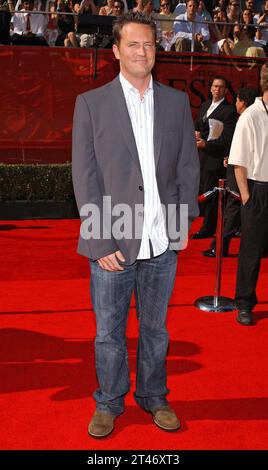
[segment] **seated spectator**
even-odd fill
[[[213,9],[214,11],[217,7],[218,8],[222,9],[226,11],[227,5],[228,2],[225,0],[214,0],[213,3]]]
[[[231,0],[228,6],[227,7],[227,16],[229,23],[237,23],[239,22],[240,6],[239,0]]]
[[[224,42],[228,39],[231,29],[230,25],[228,24],[228,20],[227,15],[225,10],[217,7],[213,11],[213,20],[214,24],[209,24],[210,38],[212,53],[217,54],[223,52],[223,46]]]
[[[142,13],[146,15],[151,15],[153,12],[154,7],[153,0],[142,0],[141,4],[142,8]]]
[[[78,14],[89,15],[98,15],[98,10],[94,2],[94,0],[82,0],[77,12]],[[94,34],[82,33],[77,33],[76,37],[81,47],[85,48],[89,48],[93,46],[95,42],[95,36]]]
[[[75,23],[73,15],[66,15],[62,14],[58,16],[58,22],[59,34],[56,40],[55,45],[56,46],[75,47],[79,47],[77,39],[75,33]],[[71,2],[67,3],[63,0],[58,0],[57,7],[57,12],[62,13],[72,13],[73,9]]]
[[[98,15],[98,9],[95,4],[94,1],[95,0],[82,0],[82,1],[78,9],[77,13],[81,14]]]
[[[105,0],[102,3],[103,6],[100,8],[99,13],[101,15],[112,16],[116,16],[118,15],[114,15],[113,12],[112,2],[109,2],[109,0]],[[127,13],[129,9],[127,0],[120,0],[122,1],[124,6],[123,11],[123,13]],[[95,1],[96,5],[98,0]],[[130,3],[132,3],[131,1]]]
[[[253,17],[254,17],[256,13],[255,12],[256,9],[254,0],[247,0],[245,1],[245,5],[244,9],[249,10],[251,12],[252,16]]]
[[[36,11],[43,11],[45,12],[47,10],[46,5],[46,0],[33,0],[33,10]],[[18,11],[22,9],[23,8],[22,3],[23,5],[23,0],[17,0],[15,7],[15,11]]]
[[[174,30],[175,34],[174,38],[175,46],[175,50],[180,52],[191,51],[192,43],[193,45],[194,51],[201,52],[209,52],[211,48],[209,41],[210,37],[208,26],[205,24],[199,23],[203,20],[197,13],[197,4],[195,0],[187,0],[186,7],[186,13],[178,16],[174,23]]]
[[[253,22],[253,17],[252,12],[248,9],[244,9],[241,14],[240,19],[240,23],[248,25],[253,25],[254,21]]]
[[[58,24],[58,16],[56,12],[56,7],[54,1],[50,1],[48,5],[48,10],[51,14],[48,14],[48,21],[47,28],[45,34],[45,38],[49,45],[50,46],[54,46],[59,33]]]
[[[169,32],[173,32],[173,21],[171,21],[175,18],[175,14],[171,12],[171,8],[169,0],[161,0],[160,3],[160,9],[159,16],[161,20],[160,25],[161,23],[161,30],[164,31]]]
[[[12,19],[13,25],[13,34],[10,42],[14,45],[31,45],[48,46],[48,44],[44,37],[48,21],[47,15],[42,14],[44,13],[37,14],[25,13],[27,11],[33,11],[34,3],[33,5],[33,0],[24,0],[22,3],[22,9],[15,12]]]
[[[4,4],[3,0],[0,0],[0,44],[6,44],[4,45],[10,44],[10,27],[11,13],[14,9],[14,7],[13,2],[9,0],[8,5]]]
[[[124,7],[124,2],[121,0],[115,0],[114,3],[113,12],[113,16],[119,16],[123,15],[125,6]]]
[[[112,16],[113,14],[114,0],[106,0],[106,1],[105,5],[101,7],[99,11],[99,15],[106,16]]]
[[[175,17],[174,13],[171,13],[171,9],[170,5],[169,0],[161,0],[160,3],[160,12],[158,16],[158,20],[159,28],[161,31],[161,35],[160,44],[163,48],[163,49],[167,51],[170,50],[172,44],[172,40],[174,35],[173,26],[173,20]]]
[[[142,0],[134,0],[136,1],[136,5],[133,9],[132,11],[135,12],[142,12]]]
[[[203,21],[211,22],[212,20],[212,18],[210,14],[206,8],[206,6],[204,0],[199,0],[198,4],[197,13],[199,14]]]
[[[262,12],[259,14],[254,16],[254,23],[257,28],[256,35],[256,40],[260,45],[264,47],[265,51],[268,56],[268,0],[266,0],[263,5],[262,8]]]
[[[154,6],[153,4],[153,0],[137,0],[137,4],[135,8],[133,8],[133,12],[138,12],[146,14],[151,14],[153,11]]]
[[[175,6],[174,13],[175,17],[185,13],[186,11],[186,0],[179,0],[177,3],[176,8]]]
[[[240,28],[238,26],[235,28],[239,28],[239,33],[237,30],[235,34],[239,40],[234,44],[234,48],[230,47],[230,44],[226,41],[224,45],[224,50],[227,55],[232,55],[252,57],[265,57],[264,50],[260,47],[256,47],[254,42],[255,32],[255,27],[246,25]]]

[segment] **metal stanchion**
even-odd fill
[[[230,192],[233,197],[240,197],[237,194],[225,187],[226,179],[219,179],[218,183],[218,187],[212,191],[219,191],[218,204],[217,224],[216,239],[216,271],[214,292],[214,296],[206,296],[198,298],[195,302],[194,305],[201,310],[212,312],[224,312],[231,311],[236,309],[231,298],[220,296],[221,284],[221,277],[222,257],[223,235],[223,219],[226,195],[226,191]]]

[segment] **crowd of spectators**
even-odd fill
[[[90,32],[81,34],[78,26],[81,15],[107,16],[116,17],[131,9],[151,15],[156,20],[158,35],[157,45],[159,50],[184,52],[186,51],[245,56],[264,57],[268,54],[268,0],[135,0],[16,0],[0,0],[0,44],[57,46],[74,47],[93,47],[96,43],[96,35]],[[111,40],[104,43],[99,42],[100,47],[111,47]]]

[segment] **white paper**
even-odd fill
[[[224,125],[223,126],[223,122],[220,121],[212,118],[210,120],[210,118],[208,119],[209,125],[209,134],[207,140],[214,140],[218,138],[219,138],[222,133]]]

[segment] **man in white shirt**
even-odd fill
[[[248,326],[253,324],[252,310],[257,303],[256,287],[260,269],[260,262],[268,244],[268,62],[262,66],[260,83],[263,94],[262,98],[256,98],[255,103],[242,114],[237,124],[233,139],[228,163],[235,166],[235,175],[242,199],[241,216],[241,240],[238,264],[235,299],[238,310],[237,320],[240,324]]]
[[[208,25],[204,23],[203,18],[197,14],[197,8],[198,6],[196,0],[187,0],[186,5],[186,12],[178,16],[174,22],[174,31],[175,35],[173,41],[175,43],[175,47],[176,51],[181,52],[191,51],[192,50],[198,52],[209,52],[211,48],[209,43],[210,35]]]
[[[22,4],[22,8],[19,12],[15,12],[12,20],[13,24],[14,31],[12,36],[11,41],[13,45],[31,45],[48,46],[48,44],[44,37],[48,22],[48,17],[42,13],[36,13],[32,14],[30,13],[33,9],[34,5],[33,0],[24,0]]]
[[[114,25],[114,40],[113,51],[120,65],[120,74],[112,82],[78,96],[74,115],[73,138],[73,180],[76,199],[82,221],[79,244],[79,253],[89,258],[91,271],[91,297],[96,317],[95,361],[99,387],[93,395],[96,402],[96,410],[87,430],[91,437],[104,437],[113,431],[115,418],[124,412],[124,397],[130,386],[126,341],[126,326],[131,296],[135,292],[139,323],[139,336],[137,360],[135,400],[141,408],[151,413],[155,424],[163,430],[172,432],[180,428],[180,421],[167,402],[166,361],[168,338],[166,327],[167,309],[176,274],[177,256],[165,214],[171,206],[175,209],[177,219],[182,228],[183,222],[178,209],[182,203],[188,205],[188,216],[191,221],[198,215],[197,197],[199,180],[199,165],[189,101],[187,94],[153,81],[151,73],[155,61],[156,39],[156,25],[149,16],[131,12],[117,19]],[[121,221],[124,210],[129,214],[124,223],[124,233],[112,229],[112,234],[97,234],[83,232],[90,203],[99,209],[101,222],[105,229],[113,222],[113,229]],[[109,197],[113,209],[111,215],[104,206],[104,197]]]

